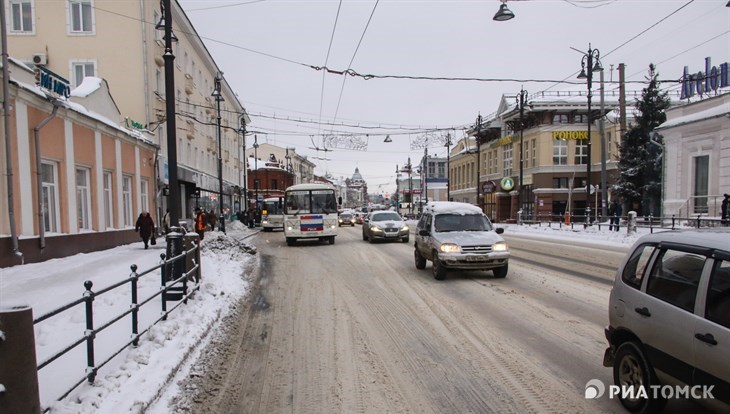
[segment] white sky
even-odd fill
[[[211,338],[207,333],[217,331],[221,320],[249,288],[243,271],[255,260],[255,256],[229,248],[219,252],[204,251],[202,262],[204,271],[202,288],[195,298],[171,313],[167,321],[158,324],[142,337],[138,348],[125,350],[100,369],[93,387],[83,382],[68,398],[59,403],[53,401],[84,375],[86,350],[84,345],[42,369],[39,374],[42,406],[54,404],[54,413],[69,414],[116,414],[122,412],[137,412],[149,406],[146,412],[168,414],[167,403],[179,393],[178,381],[189,373],[199,354]],[[155,266],[164,250],[164,241],[145,251],[141,241],[108,250],[0,269],[0,307],[23,305],[32,307],[35,318],[81,297],[84,291],[83,281],[92,280],[94,292],[130,276],[130,264],[138,264],[138,273]],[[36,354],[39,363],[83,335],[85,324],[83,304],[35,326]],[[581,239],[588,243],[629,248],[641,234],[647,234],[649,229],[640,229],[638,234],[627,235],[623,226],[620,232],[610,232],[605,227],[599,232],[596,227],[586,230],[577,224],[573,232],[566,227],[555,228],[500,224],[496,226],[506,228],[505,235],[518,234],[554,240]],[[94,302],[94,320],[97,327],[129,308],[129,284],[96,298]],[[128,316],[97,336],[95,355],[97,364],[109,358],[131,335],[131,320]],[[237,221],[227,224],[228,236],[218,232],[206,232],[204,243],[215,243],[217,239],[241,239],[250,234],[250,230]],[[140,302],[159,288],[160,276],[157,272],[140,278]],[[143,329],[160,316],[159,299],[143,307],[140,314],[140,328]],[[416,221],[408,221],[415,228]],[[168,308],[177,303],[170,302]]]
[[[730,8],[725,0],[519,0],[506,3],[517,17],[504,23],[491,20],[501,4],[496,0],[342,0],[241,0],[237,1],[179,0],[225,77],[251,115],[252,123],[247,129],[257,132],[259,142],[266,141],[282,146],[294,146],[300,154],[324,159],[324,153],[309,149],[312,138],[322,148],[322,135],[335,131],[369,135],[367,151],[337,150],[327,153],[328,161],[315,159],[320,174],[328,171],[336,177],[350,177],[357,165],[372,192],[395,191],[395,165],[402,166],[409,155],[416,161],[423,153],[423,149],[411,149],[410,141],[431,128],[457,128],[452,135],[461,136],[460,128],[473,123],[479,113],[485,116],[495,112],[502,94],[515,95],[522,85],[529,93],[575,89],[585,91],[585,84],[558,84],[536,80],[565,80],[576,82],[582,56],[572,47],[586,52],[590,44],[600,51],[607,80],[618,80],[617,64],[626,63],[626,81],[644,81],[649,63],[656,63],[661,80],[679,80],[686,64],[693,73],[704,70],[704,58],[710,56],[715,65],[730,61]],[[444,81],[397,79],[365,79],[323,73],[308,66],[325,66],[340,71],[349,67],[362,74],[439,77],[465,77],[516,81]],[[321,121],[373,127],[369,129],[317,124]],[[445,156],[445,147],[435,144],[428,153]],[[642,84],[628,84],[628,91],[641,91]],[[386,134],[390,134],[394,143],[383,143]],[[286,119],[302,119],[312,123],[295,123]],[[665,82],[664,87],[678,87]]]

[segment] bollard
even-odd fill
[[[37,364],[35,350],[32,309],[28,306],[15,306],[13,307],[0,307],[0,411],[10,413],[41,413],[37,372]]]
[[[628,212],[627,227],[627,234],[631,234],[636,232],[637,228],[637,212],[633,211]]]

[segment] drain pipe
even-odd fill
[[[0,0],[0,34],[2,37],[2,83],[4,135],[6,156],[7,176],[7,184],[8,212],[13,253],[15,256],[20,258],[21,264],[24,262],[24,257],[22,252],[20,252],[14,212],[14,201],[12,159],[10,137],[10,108],[9,85],[8,51],[7,42],[5,16],[5,5],[3,0]]]
[[[56,99],[52,100],[53,107],[52,112],[33,129],[34,134],[35,152],[37,175],[37,189],[38,205],[39,227],[39,245],[40,249],[45,249],[45,229],[43,220],[44,218],[44,206],[42,194],[42,169],[40,145],[40,130],[48,124],[56,115],[59,103]]]

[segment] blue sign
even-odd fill
[[[40,70],[36,73],[38,86],[47,90],[58,96],[66,98],[70,97],[70,88],[68,80],[48,69],[42,66],[37,68]]]
[[[687,66],[685,66],[682,78],[682,87],[680,99],[688,99],[696,94],[701,96],[706,93],[722,88],[730,86],[730,65],[726,62],[718,66],[712,66],[710,57],[706,57],[705,62],[705,72],[700,71],[694,74],[690,74]]]

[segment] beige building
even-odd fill
[[[8,42],[10,54],[32,66],[38,64],[66,78],[74,89],[87,75],[105,79],[121,114],[114,122],[128,127],[150,132],[161,147],[158,176],[153,188],[158,190],[166,185],[166,156],[167,152],[163,31],[156,29],[163,15],[159,1],[77,0],[40,1],[36,0],[14,0],[6,3],[8,19]],[[217,109],[212,94],[216,75],[220,70],[177,2],[173,0],[171,13],[176,41],[173,45],[175,80],[178,176],[180,183],[182,219],[190,218],[194,204],[203,201],[218,203],[218,170]],[[244,108],[223,77],[222,85],[220,154],[224,187],[222,199],[226,208],[239,201],[245,169],[239,119],[245,115]],[[167,206],[163,191],[155,191],[155,200],[161,212]],[[200,190],[202,199],[192,200],[196,189]]]
[[[155,162],[158,149],[151,137],[142,132],[118,125],[119,112],[104,81],[98,78],[87,78],[81,86],[70,92],[68,86],[48,72],[35,73],[21,62],[11,58],[9,62],[8,134],[9,154],[4,143],[0,147],[0,164],[10,167],[11,185],[4,178],[0,184],[0,199],[7,200],[0,225],[0,267],[40,261],[72,254],[109,248],[140,239],[133,229],[141,211],[152,211],[154,221],[159,222],[154,212]],[[6,117],[1,117],[0,124],[4,130]],[[36,86],[36,75],[43,86]]]

